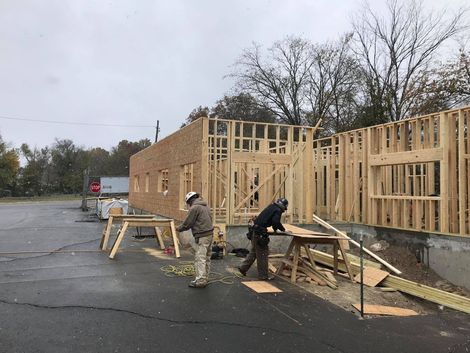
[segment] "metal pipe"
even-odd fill
[[[361,318],[365,317],[364,316],[364,296],[363,277],[363,235],[361,232],[360,239],[360,306]]]

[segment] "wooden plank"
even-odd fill
[[[461,296],[434,288],[398,277],[391,274],[385,278],[381,284],[387,287],[393,288],[401,292],[409,294],[444,306],[470,314],[470,298]],[[333,256],[329,254],[315,250],[311,250],[315,256],[315,261],[330,267],[333,267]],[[351,266],[353,273],[359,273],[360,269],[359,263],[352,261]],[[344,264],[339,263],[338,268],[343,271],[346,271]]]
[[[459,158],[458,179],[458,185],[459,193],[458,191],[459,209],[459,234],[467,234],[466,227],[466,197],[467,199],[466,180],[467,177],[466,172],[466,159],[462,158],[465,153],[465,142],[464,140],[465,132],[464,115],[462,110],[459,110],[458,125],[458,154]]]
[[[377,199],[398,200],[404,200],[408,201],[412,200],[429,201],[439,201],[441,198],[437,196],[410,196],[390,195],[370,195],[369,197],[373,199]]]
[[[470,314],[470,298],[463,297],[458,295],[427,286],[414,282],[391,275],[383,281],[382,285],[389,287],[394,288],[402,292],[416,296],[445,306],[451,308],[465,312]]]
[[[306,146],[304,159],[305,167],[303,171],[304,177],[304,187],[302,191],[301,191],[304,196],[305,194],[305,221],[308,223],[312,222],[311,216],[313,213],[313,204],[314,200],[312,197],[312,192],[314,187],[313,168],[313,138],[314,130],[308,129],[306,132]]]
[[[209,172],[210,168],[209,163],[210,163],[209,152],[209,139],[208,135],[209,131],[209,125],[207,117],[203,117],[202,123],[201,160],[201,192],[203,196],[209,200],[210,199],[209,186]],[[215,209],[215,204],[209,204]]]
[[[128,223],[126,222],[124,222],[123,226],[118,235],[111,249],[109,254],[109,258],[112,259],[114,258],[116,253],[123,238],[128,228]]]
[[[179,258],[181,257],[179,247],[179,241],[176,230],[175,225],[173,220],[171,220],[170,224],[170,228],[173,240],[175,250],[175,254],[177,258]]]
[[[439,161],[443,159],[443,148],[430,148],[428,149],[416,150],[412,151],[389,153],[380,154],[376,155],[370,155],[369,160],[369,164],[372,166],[383,166],[399,164],[412,164],[423,163],[428,162]]]
[[[328,235],[330,234],[313,231],[290,224],[283,224],[284,228],[289,232],[289,231],[297,235],[313,235],[326,236],[330,236]],[[275,231],[271,228],[273,227],[269,227],[267,228],[268,232],[273,232]]]
[[[333,230],[338,234],[344,237],[349,240],[352,244],[360,248],[360,244],[355,241],[348,236],[347,237],[346,233],[342,232],[323,220],[317,216],[313,215],[313,220],[320,224],[326,228]],[[392,271],[397,274],[401,274],[401,271],[400,271],[390,264],[372,252],[366,248],[363,248],[365,252],[383,265],[390,269]]]
[[[277,269],[272,263],[268,262],[268,270],[272,272],[272,273],[276,273],[277,271]]]
[[[447,233],[449,230],[449,194],[448,190],[449,178],[449,131],[448,127],[447,114],[441,112],[440,117],[440,146],[444,152],[444,158],[440,162],[440,194],[441,198],[439,215],[440,231],[443,233]]]
[[[159,243],[161,249],[164,250],[165,248],[164,241],[163,243],[162,233],[159,227],[155,227],[156,236]]]
[[[370,267],[365,266],[363,272],[363,283],[368,286],[370,287],[374,287],[376,286],[389,275],[389,273],[376,268]],[[356,275],[355,280],[360,283],[360,273]]]
[[[389,306],[378,305],[364,304],[364,314],[369,315],[379,315],[402,316],[414,316],[419,315],[415,310],[402,308]],[[360,311],[361,307],[360,304],[352,304],[353,307]]]
[[[106,250],[107,249],[107,245],[109,240],[110,234],[112,228],[113,220],[114,219],[113,215],[110,215],[107,222],[105,227],[103,233],[100,245],[100,249],[102,250]]]
[[[284,292],[270,283],[269,283],[265,281],[243,281],[241,283],[254,291],[258,293],[279,293]]]
[[[291,282],[294,283],[295,283],[298,266],[298,262],[300,253],[300,243],[296,241],[295,242],[295,237],[294,240],[295,244],[294,245],[292,273],[291,274]]]

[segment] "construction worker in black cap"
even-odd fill
[[[285,232],[285,228],[281,223],[281,214],[287,210],[288,200],[284,198],[280,198],[265,208],[254,220],[252,226],[249,226],[249,231],[247,235],[251,242],[251,247],[249,253],[238,269],[243,276],[246,276],[247,272],[256,259],[257,260],[258,278],[261,280],[272,280],[274,277],[269,276],[268,272],[269,238],[267,231],[267,227],[272,227],[275,232],[278,230]]]

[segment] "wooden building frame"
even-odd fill
[[[465,235],[469,235],[469,202],[470,180],[469,176],[470,140],[468,136],[470,107],[461,108],[347,132],[314,141],[315,200],[314,212],[325,219],[427,232]]]
[[[313,223],[313,213],[325,219],[427,232],[470,235],[469,221],[470,183],[469,173],[470,141],[468,135],[470,106],[338,134],[323,139],[314,139],[316,127],[310,127],[216,119],[202,118],[178,131],[159,142],[131,157],[130,180],[149,180],[145,187],[138,190],[131,188],[129,199],[132,206],[180,220],[186,216],[181,203],[183,191],[190,187],[201,194],[211,207],[215,223],[228,225],[243,224],[278,197],[285,197],[290,201],[285,223]]]
[[[213,218],[217,223],[236,224],[246,224],[251,217],[257,214],[266,206],[282,196],[289,200],[289,206],[285,216],[288,223],[312,223],[313,203],[312,194],[303,191],[313,189],[313,178],[311,178],[313,167],[313,138],[316,128],[310,127],[213,119],[204,119],[203,156],[204,163],[202,180],[206,182],[202,188],[202,194],[206,196],[213,211]]]

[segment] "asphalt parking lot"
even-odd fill
[[[121,246],[126,249],[110,261],[105,253],[97,251],[104,223],[86,221],[90,218],[79,210],[79,203],[70,202],[16,203],[0,204],[0,352],[352,352],[470,352],[470,316],[452,311],[423,316],[399,318],[393,317],[359,320],[357,316],[281,280],[276,280],[274,284],[284,291],[277,294],[258,294],[241,284],[240,278],[234,278],[232,284],[216,282],[203,289],[192,289],[187,286],[189,278],[168,278],[161,270],[162,266],[192,259],[187,252],[180,261],[161,252],[156,257],[141,250],[156,248],[155,240],[148,238],[139,241],[128,235]],[[215,272],[230,275],[228,269],[236,264],[237,259],[228,258],[212,262]]]

